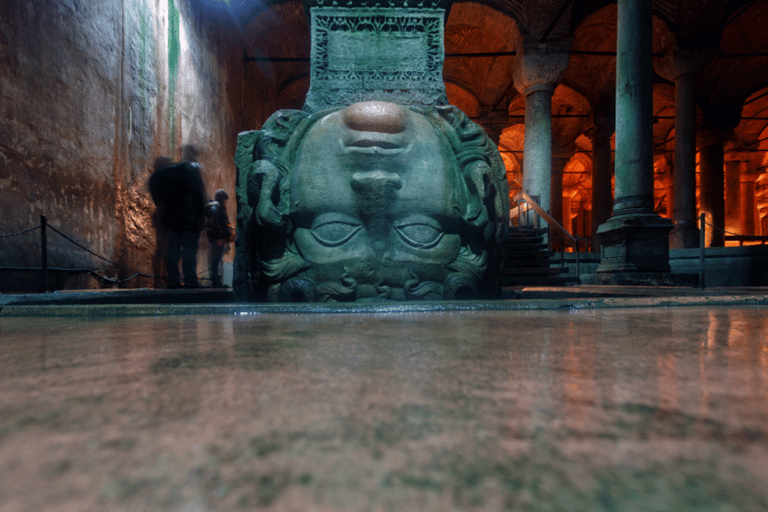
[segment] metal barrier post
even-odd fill
[[[49,278],[47,258],[47,239],[46,235],[47,221],[45,215],[41,215],[40,219],[41,221],[41,241],[42,263],[42,278],[43,292],[48,292],[50,288],[49,285]]]
[[[580,277],[580,242],[578,238],[577,237],[576,254],[576,284],[579,285],[581,284]]]
[[[699,269],[699,288],[704,290],[705,286],[705,262],[706,226],[706,213],[702,212],[700,215],[700,246]]]

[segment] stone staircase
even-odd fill
[[[566,277],[562,274],[568,273],[568,269],[563,267],[552,267],[551,260],[554,254],[543,240],[547,229],[538,229],[530,227],[511,226],[509,234],[509,238],[506,248],[505,263],[501,278],[501,287],[524,286],[562,286],[577,283],[576,277]]]

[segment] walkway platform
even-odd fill
[[[0,294],[0,316],[128,316],[196,314],[299,313],[314,314],[452,311],[537,310],[642,307],[768,305],[768,287],[720,287],[703,289],[679,287],[607,286],[568,286],[564,287],[524,287],[504,288],[501,300],[422,301],[404,302],[393,301],[345,303],[249,303],[239,302],[230,290],[201,289],[197,290],[131,289],[91,290],[25,294]]]

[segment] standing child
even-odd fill
[[[214,195],[214,200],[208,202],[206,207],[207,225],[207,234],[209,242],[209,249],[211,272],[212,288],[223,288],[221,272],[221,263],[225,252],[228,252],[229,244],[233,239],[232,233],[229,226],[226,208],[228,197],[227,192],[219,188]]]

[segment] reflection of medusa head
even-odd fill
[[[241,134],[238,147],[240,230],[248,234],[238,248],[235,267],[253,291],[265,290],[272,300],[288,301],[390,299],[396,300],[489,297],[496,293],[507,229],[508,194],[503,164],[493,144],[479,126],[454,107],[404,107],[391,103],[371,101],[354,104],[346,108],[310,114],[298,111],[279,111],[270,118],[262,130]]]

